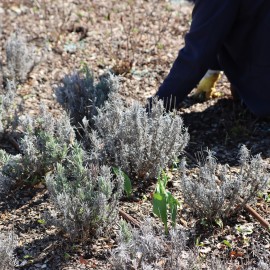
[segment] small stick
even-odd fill
[[[119,212],[120,216],[121,216],[126,220],[133,224],[135,227],[140,228],[140,222],[135,219],[131,216],[122,210],[120,208]]]
[[[270,231],[270,226],[269,222],[265,220],[262,216],[257,213],[253,208],[246,204],[245,206],[244,204],[244,209],[249,213],[257,220],[261,223],[260,224],[268,230]]]

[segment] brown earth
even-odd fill
[[[33,115],[37,113],[39,105],[43,103],[56,115],[62,112],[55,99],[54,90],[64,76],[71,73],[87,64],[97,77],[109,68],[119,75],[121,83],[121,94],[129,105],[134,99],[145,103],[147,97],[153,95],[166,75],[179,50],[184,44],[184,37],[190,22],[192,6],[185,4],[173,4],[165,0],[130,0],[116,1],[96,0],[45,0],[41,1],[19,0],[3,0],[0,4],[0,13],[2,24],[2,30],[0,43],[3,62],[5,63],[4,44],[12,32],[19,31],[27,37],[28,42],[36,47],[40,62],[31,73],[27,82],[20,86],[19,94],[24,103],[26,112]],[[109,269],[108,251],[115,245],[114,238],[101,238],[91,245],[90,251],[83,249],[79,243],[71,243],[66,235],[61,235],[56,228],[41,224],[42,214],[53,207],[49,200],[48,194],[43,184],[34,188],[24,187],[13,191],[5,201],[0,204],[0,230],[5,231],[13,229],[19,238],[19,245],[16,252],[21,264],[20,269]],[[189,97],[185,101],[180,111],[191,137],[187,152],[193,156],[199,151],[209,148],[214,151],[219,161],[237,167],[237,156],[240,145],[246,144],[253,154],[262,153],[262,157],[270,164],[270,121],[254,117],[238,103],[232,101],[228,83],[224,75],[217,87],[223,94],[220,98],[202,102],[196,102]],[[177,221],[187,230],[193,228],[196,237],[200,236],[204,245],[201,249],[202,254],[214,254],[221,258],[231,256],[227,247],[220,244],[221,240],[231,237],[235,250],[244,255],[229,259],[256,266],[257,256],[269,256],[270,242],[269,232],[262,228],[260,224],[244,211],[232,220],[222,229],[215,227],[213,231],[198,225],[198,221],[184,205]],[[148,188],[145,199],[138,202],[122,202],[120,207],[140,221],[151,215],[151,193],[154,189],[154,185]],[[264,196],[268,196],[268,201],[259,198],[253,207],[269,222],[269,191]],[[248,235],[246,240],[236,232],[235,224],[244,224],[252,227],[252,234]],[[180,196],[177,181],[173,181],[172,191],[176,196]],[[252,254],[254,245],[260,247],[257,255]],[[7,142],[1,142],[1,147],[13,147]],[[191,169],[194,164],[191,159],[190,163]],[[140,199],[143,195],[138,193]]]

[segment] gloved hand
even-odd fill
[[[201,80],[198,85],[193,97],[201,99],[208,99],[215,98],[221,96],[221,92],[217,92],[215,87],[218,80],[220,79],[221,75],[221,71],[215,70],[208,70],[207,72]]]

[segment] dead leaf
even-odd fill
[[[88,265],[88,261],[86,260],[81,256],[79,258],[80,263],[86,265]]]
[[[229,254],[230,257],[233,258],[237,258],[245,256],[244,255],[244,253],[243,252],[235,251],[231,251]]]

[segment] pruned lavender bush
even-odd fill
[[[16,87],[15,83],[11,81],[8,81],[7,80],[5,90],[4,87],[0,93],[0,138],[2,137],[7,130],[12,124],[16,122],[15,120],[16,116],[14,105],[14,99],[16,95]]]
[[[140,269],[144,270],[149,269],[161,270],[162,269],[178,270],[185,269],[196,269],[196,255],[186,247],[186,237],[184,232],[175,230],[170,232],[170,236],[165,236],[162,228],[154,228],[154,221],[148,220],[142,224],[141,228],[139,229],[132,228],[123,221],[120,224],[120,231],[118,239],[118,247],[111,251],[111,262],[114,269],[121,270],[136,269],[136,270]]]
[[[218,164],[212,152],[208,150],[208,155],[204,163],[199,162],[199,170],[198,175],[191,177],[187,172],[185,161],[182,162],[181,167],[181,182],[182,190],[185,202],[201,217],[212,221],[217,218],[225,218],[240,210],[245,204],[255,199],[259,191],[262,191],[266,186],[269,180],[269,175],[267,172],[267,165],[259,155],[252,157],[246,147],[242,146],[240,150],[240,169],[238,173],[231,172],[228,165],[222,165]]]
[[[189,139],[188,131],[184,128],[182,118],[178,115],[174,113],[165,113],[162,101],[154,101],[152,107],[152,111],[149,115],[143,106],[138,103],[133,103],[133,105],[127,108],[118,96],[114,95],[105,103],[104,107],[98,110],[98,114],[95,118],[95,126],[96,130],[89,135],[95,148],[94,154],[101,160],[110,164],[110,165],[119,167],[132,178],[147,179],[151,179],[157,177],[162,169],[166,167],[174,161],[180,155],[187,144]]]
[[[6,43],[6,65],[5,68],[0,60],[0,123],[0,138],[4,134],[11,125],[17,125],[16,116],[16,110],[18,111],[19,105],[15,109],[15,104],[14,100],[16,95],[17,87],[17,83],[21,83],[25,81],[29,73],[37,62],[37,57],[34,51],[34,48],[28,45],[25,39],[25,37],[18,32],[16,32],[10,36]]]
[[[4,201],[5,196],[7,195],[13,184],[15,184],[15,180],[5,175],[0,171],[0,201]],[[0,168],[1,168],[6,164],[8,163],[11,156],[12,155],[8,154],[5,150],[0,149]]]
[[[24,36],[20,32],[16,32],[11,35],[7,41],[6,46],[6,50],[7,72],[9,74],[4,75],[10,80],[14,82],[22,83],[26,80],[29,73],[30,73],[37,62],[38,61],[33,47],[28,44]]]
[[[243,267],[242,263],[236,260],[232,261],[226,257],[222,258],[220,256],[216,257],[210,253],[205,257],[200,255],[199,248],[189,248],[186,243],[187,241],[187,234],[183,231],[179,229],[171,230],[168,236],[164,235],[163,230],[156,225],[155,221],[149,219],[143,223],[139,229],[133,228],[130,225],[123,221],[119,222],[120,228],[117,239],[117,247],[111,250],[111,254],[110,261],[112,265],[112,269],[119,270],[128,270],[132,269],[137,270],[146,270],[150,269],[161,270],[191,270],[189,269],[203,270],[207,269],[212,270],[220,270],[229,269],[233,270],[242,269],[251,270],[260,269],[264,270],[269,269],[269,261],[268,254],[264,256],[256,256],[259,260],[256,267],[253,260],[249,264],[250,266]]]
[[[7,233],[2,233],[4,232],[0,233],[0,269],[3,270],[10,270],[15,269],[15,267],[17,262],[14,256],[14,249],[16,248],[17,244],[17,238],[14,234],[13,232]]]
[[[72,124],[78,128],[80,128],[82,124],[82,120],[85,116],[90,123],[91,128],[93,124],[93,118],[97,113],[97,109],[103,106],[105,101],[107,100],[110,94],[118,91],[119,86],[118,83],[118,79],[110,73],[106,73],[99,78],[99,82],[95,84],[94,80],[94,76],[90,70],[86,66],[81,72],[77,72],[71,75],[65,76],[63,80],[61,85],[56,89],[56,94],[57,100],[64,108],[69,113],[72,120]]]
[[[62,218],[55,223],[59,225],[73,238],[75,237],[81,240],[85,240],[91,237],[94,237],[100,234],[105,234],[114,223],[118,215],[118,206],[119,198],[122,196],[123,182],[122,176],[113,177],[110,168],[106,166],[100,166],[88,162],[88,157],[85,151],[75,142],[72,150],[66,160],[63,164],[57,163],[55,171],[45,177],[49,193],[58,211],[62,214]]]
[[[40,116],[34,118],[27,115],[20,123],[20,127],[23,133],[23,136],[19,144],[20,146],[21,154],[7,158],[0,160],[2,174],[11,179],[18,181],[29,181],[33,183],[42,180],[46,173],[53,169],[55,164],[65,159],[70,146],[73,142],[74,137],[75,137],[73,129],[70,124],[69,119],[66,114],[56,120],[53,116],[42,107],[40,111]],[[6,155],[0,155],[3,159]]]

